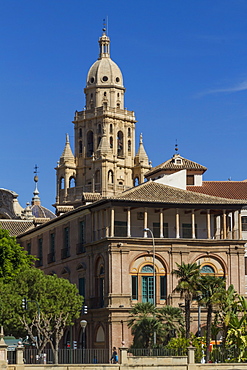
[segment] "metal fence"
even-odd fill
[[[165,356],[173,357],[174,356],[187,356],[187,349],[179,348],[180,349],[162,348],[154,348],[152,349],[129,349],[128,351],[128,355],[131,356],[148,356],[152,357]]]
[[[227,348],[219,347],[217,348],[213,348],[213,349],[210,353],[210,362],[215,363],[239,362],[240,353],[240,352],[239,348]],[[247,358],[247,349],[246,347],[245,353],[241,353],[241,360],[240,362],[246,362]]]
[[[16,362],[16,353],[15,349],[13,350],[8,350],[7,353],[7,358],[8,364],[15,364]]]
[[[109,363],[111,355],[110,349],[58,349],[58,364],[79,364],[84,363],[88,364],[92,363],[97,364],[102,364]],[[39,354],[37,349],[25,349],[24,354],[24,360],[26,364],[54,364],[54,357],[53,353],[51,349],[45,350],[40,354]]]

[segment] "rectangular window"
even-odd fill
[[[38,240],[38,254],[37,256],[39,260],[37,261],[37,265],[40,266],[44,265],[43,264],[43,240],[44,239],[40,238]]]
[[[50,244],[49,249],[50,247],[50,253],[48,255],[48,263],[56,262],[55,261],[55,233],[51,233],[50,236]]]
[[[125,221],[115,221],[114,224],[114,235],[120,237],[126,237],[127,235],[127,222]]]
[[[161,276],[160,279],[160,299],[167,299],[167,276]]]
[[[143,276],[142,279],[142,302],[149,302],[153,304],[154,304],[154,281],[153,276]]]
[[[79,243],[77,243],[76,249],[76,253],[78,254],[85,253],[85,229],[85,221],[81,221],[80,223],[79,221],[78,230],[79,234],[78,237]]]
[[[70,242],[69,227],[65,227],[63,231],[64,235],[63,234],[64,238],[63,243],[64,244],[64,248],[62,249],[61,258],[64,259],[70,256]]]
[[[192,224],[186,224],[188,223],[184,224],[186,223],[182,224],[182,238],[192,238]],[[195,236],[197,239],[197,226],[195,223]]]
[[[153,223],[153,234],[155,238],[159,238],[160,236],[160,223]],[[164,238],[168,238],[168,223],[163,223],[163,236]]]
[[[30,256],[31,254],[31,242],[27,243],[27,252]]]
[[[242,216],[244,217],[241,217],[242,225],[242,231],[247,231],[247,217],[246,216]]]
[[[194,175],[187,175],[187,185],[194,185]]]
[[[136,276],[132,276],[132,298],[133,300],[137,300],[138,298],[138,277]]]
[[[81,278],[79,278],[79,294],[85,298],[85,278],[83,277]]]

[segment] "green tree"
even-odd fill
[[[247,360],[247,349],[246,351],[247,345],[247,302],[244,296],[238,296],[237,309],[236,313],[231,315],[229,320],[226,341],[226,347],[234,350],[235,355],[232,361],[242,362]]]
[[[24,271],[6,284],[2,284],[5,294],[1,301],[1,320],[4,324],[5,332],[9,334],[15,330],[15,324],[23,334],[23,328],[36,345],[41,353],[46,344],[50,344],[54,357],[55,363],[57,363],[58,346],[66,327],[73,324],[74,320],[80,316],[83,299],[79,294],[78,289],[66,279],[59,278],[55,275],[45,275],[42,271],[35,268],[31,268]],[[21,306],[23,296],[28,299],[28,308],[25,312]],[[18,324],[18,319],[22,326]]]
[[[167,305],[168,306],[164,306],[161,308],[157,309],[157,317],[158,319],[162,324],[164,328],[165,334],[164,344],[166,345],[170,340],[172,338],[184,334],[184,319],[183,314],[180,308],[175,307]]]
[[[185,303],[185,325],[186,331],[185,329],[186,338],[188,339],[190,335],[190,329],[191,307],[191,303],[193,298],[197,293],[197,283],[200,275],[199,266],[195,263],[189,264],[185,264],[183,261],[181,265],[177,264],[177,268],[172,271],[173,275],[174,273],[178,279],[178,284],[175,289],[175,291],[180,293],[181,299],[183,296]]]
[[[222,290],[219,299],[218,305],[218,309],[215,314],[214,323],[215,330],[217,331],[217,327],[222,333],[222,347],[225,347],[225,345],[227,334],[229,327],[229,323],[232,317],[238,315],[239,305],[238,303],[241,298],[240,297],[235,290],[233,285],[230,285],[227,290]]]
[[[200,297],[199,304],[206,307],[207,311],[206,334],[206,362],[209,362],[210,350],[211,331],[212,323],[213,307],[218,308],[222,297],[222,295],[225,289],[225,280],[220,277],[209,275],[201,276],[200,280],[198,280],[198,289],[200,293]]]
[[[4,279],[4,281],[8,281],[19,274],[22,271],[32,266],[35,259],[33,256],[28,255],[26,251],[16,242],[16,238],[10,236],[7,230],[0,229],[0,279]]]
[[[154,333],[156,333],[157,343],[162,342],[164,334],[163,326],[158,320],[156,316],[157,312],[155,306],[151,303],[148,302],[144,303],[137,303],[130,311],[130,315],[128,323],[128,327],[131,327],[131,332],[134,337],[133,340],[133,348],[151,348],[152,344],[154,340]]]

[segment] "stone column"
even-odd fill
[[[194,364],[195,362],[195,347],[191,346],[189,347],[188,348],[188,364]]]
[[[160,210],[160,215],[159,213],[160,218],[159,216],[160,226],[160,238],[163,238],[164,237],[163,232],[163,212],[161,208]]]
[[[3,369],[7,369],[8,364],[7,359],[7,347],[8,347],[3,338],[4,338],[3,326],[1,326],[0,337],[0,368]]]
[[[110,236],[113,237],[114,237],[114,223],[115,215],[114,208],[111,208],[111,219],[110,232]]]
[[[147,217],[147,208],[145,208],[144,211],[144,228],[145,230],[148,226],[147,225],[147,220],[148,222]],[[144,231],[144,237],[147,238],[147,231]]]
[[[226,211],[224,208],[222,217],[223,219],[223,239],[226,239],[227,235],[226,219]]]
[[[241,214],[241,210],[239,210],[238,213],[238,239],[242,239],[242,225]]]
[[[235,239],[235,231],[236,227],[235,216],[235,211],[232,211],[232,218],[231,216],[232,220],[232,239]]]
[[[120,352],[120,364],[123,365],[123,364],[127,365],[128,363],[128,358],[127,354],[128,348],[122,347],[119,348]]]
[[[179,228],[180,224],[179,214],[179,210],[177,207],[176,212],[176,238],[180,238]]]
[[[210,239],[211,239],[211,223],[210,210],[207,210],[207,238]]]
[[[195,239],[196,238],[195,231],[195,212],[193,208],[191,216],[192,230],[192,239]]]
[[[108,237],[109,237],[109,228],[110,220],[109,222],[110,218],[109,213],[109,209],[106,209],[105,212],[105,236]]]
[[[131,216],[130,207],[128,207],[127,212],[127,237],[131,237]]]
[[[22,365],[24,362],[24,346],[22,345],[17,344],[19,345],[16,348],[16,364],[18,365]]]

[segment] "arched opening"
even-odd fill
[[[138,186],[139,184],[139,178],[137,177],[135,177],[134,182],[134,186]]]
[[[95,184],[100,184],[100,170],[96,170],[95,175]]]
[[[113,126],[114,125],[110,124],[110,134],[114,133],[113,132]]]
[[[101,343],[105,342],[105,333],[103,327],[100,325],[97,330],[96,335],[96,342]]]
[[[93,133],[92,131],[88,131],[87,136],[87,157],[91,157],[92,156],[94,151],[93,138]]]
[[[114,171],[110,170],[108,172],[108,181],[111,185],[112,184],[114,183],[114,179],[113,172]]]
[[[64,177],[61,177],[60,180],[59,187],[60,189],[64,189],[65,184]]]
[[[97,307],[101,308],[104,307],[104,296],[105,292],[104,291],[105,287],[104,285],[105,275],[105,271],[103,263],[101,262],[103,262],[100,258],[100,262],[99,260],[96,267],[96,282],[95,280],[96,286],[96,290],[95,288],[96,294],[96,302]]]
[[[79,144],[79,154],[83,153],[82,152],[82,142],[80,139]]]
[[[151,257],[143,256],[135,260],[131,268],[130,275],[131,273],[132,293],[132,300],[135,300],[139,302],[143,302],[158,303],[167,299],[167,270],[162,261],[156,258],[155,261],[155,280],[154,277],[154,267],[153,262],[146,260]]]
[[[131,140],[128,140],[128,154],[132,153],[131,152]]]
[[[131,130],[132,129],[128,128],[128,137],[131,137]]]
[[[76,186],[76,182],[74,177],[72,177],[74,176],[70,177],[69,182],[69,188],[72,188]]]
[[[113,146],[113,137],[111,135],[110,140],[110,147],[112,150]]]
[[[117,138],[117,144],[118,152],[118,156],[123,156],[123,133],[122,131],[118,131]]]
[[[82,128],[79,128],[79,138],[82,138]]]

